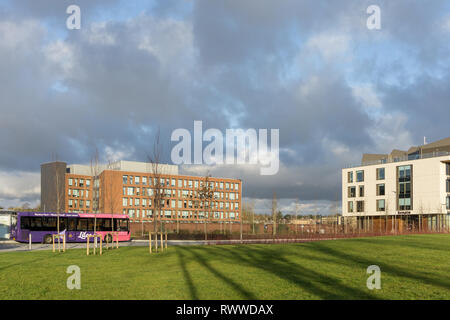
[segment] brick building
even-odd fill
[[[61,212],[93,213],[97,212],[106,213],[127,214],[132,221],[151,221],[155,210],[154,203],[155,199],[156,179],[149,163],[126,161],[119,161],[109,165],[99,165],[94,170],[91,166],[83,165],[68,165],[64,162],[54,162],[41,164],[41,209],[48,212],[57,212],[59,207]],[[200,199],[200,191],[205,181],[206,177],[179,175],[177,166],[161,164],[159,168],[160,188],[162,192],[160,212],[162,221],[203,221],[206,215],[209,221],[239,222],[241,217],[242,180],[209,177],[208,182],[213,193],[212,207]]]

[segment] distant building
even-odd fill
[[[435,142],[416,147],[411,147],[408,151],[394,150],[389,154],[363,154],[361,165],[342,169],[342,211],[344,217],[356,217],[360,228],[375,230],[381,229],[414,230],[441,230],[450,226],[450,137]]]
[[[92,213],[96,212],[107,213],[127,214],[132,221],[152,220],[154,212],[154,192],[155,178],[150,163],[126,161],[118,161],[110,165],[99,165],[94,175],[90,165],[68,165],[64,162],[57,162],[45,163],[41,165],[41,210],[49,212],[56,212],[58,207],[58,193],[60,212]],[[164,187],[164,193],[161,205],[161,219],[165,221],[203,221],[205,216],[211,215],[208,220],[215,221],[239,222],[241,217],[242,180],[210,177],[209,182],[213,191],[212,208],[203,209],[203,205],[198,196],[198,191],[206,177],[178,175],[178,166],[165,164],[160,164],[159,168],[161,183]],[[99,178],[94,182],[95,175]]]

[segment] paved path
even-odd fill
[[[212,240],[208,241],[200,240],[168,240],[168,246],[181,245],[208,245],[231,244],[240,244],[241,240]],[[265,239],[243,240],[243,244],[262,243],[296,243],[323,240],[332,240],[336,238],[326,238],[316,239],[307,238],[303,239],[279,239],[275,240],[271,239]],[[29,247],[28,243],[21,243],[10,240],[6,240],[4,241],[0,241],[0,252],[23,251],[29,251]],[[132,240],[127,242],[120,242],[118,246],[148,246],[148,240]],[[32,251],[37,250],[51,250],[53,245],[49,244],[32,243]],[[66,249],[82,248],[86,248],[86,243],[66,243]]]
[[[29,251],[29,247],[28,243],[21,243],[13,241],[0,241],[0,252],[23,251]],[[188,241],[172,240],[168,240],[168,246],[179,245],[203,245],[206,243],[203,241]],[[125,242],[120,242],[118,246],[148,246],[148,240],[135,240],[131,241]],[[52,244],[48,244],[32,243],[32,250],[52,250]],[[86,248],[86,243],[66,243],[66,249],[82,248]],[[91,244],[92,247],[92,241]]]

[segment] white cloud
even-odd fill
[[[4,47],[8,49],[16,49],[20,47],[36,44],[46,32],[45,28],[38,22],[34,20],[25,20],[18,23],[9,21],[0,21],[0,48]]]
[[[310,51],[314,54],[315,53],[319,53],[325,60],[330,62],[340,57],[342,57],[346,54],[348,54],[349,49],[350,37],[345,34],[334,33],[329,31],[312,36],[306,43],[306,50]]]
[[[354,86],[352,87],[352,91],[353,95],[357,101],[361,103],[364,107],[369,108],[374,108],[372,107],[378,108],[382,107],[382,104],[377,94],[371,85],[357,85],[359,86]]]
[[[89,26],[88,31],[83,33],[83,37],[84,35],[86,37],[88,42],[92,44],[105,45],[112,45],[116,44],[116,38],[114,34],[108,31],[107,24],[106,22],[96,22],[98,23],[93,23]]]
[[[131,147],[127,147],[123,146],[118,148],[116,147],[107,146],[104,148],[105,160],[107,161],[111,161],[113,162],[121,160],[129,159],[129,156],[134,154],[135,150],[135,148]]]
[[[129,26],[138,32],[137,37],[138,44],[137,45],[138,49],[146,51],[156,57],[164,68],[174,64],[180,67],[187,62],[193,62],[194,49],[193,40],[193,32],[191,23],[186,21],[180,21],[172,19],[157,19],[143,16],[129,21]]]
[[[74,67],[75,62],[74,61],[74,48],[68,42],[60,40],[51,43],[44,48],[44,53],[50,63],[58,67],[62,72],[65,76],[70,75]]]
[[[0,171],[0,206],[7,208],[7,207],[20,205],[26,202],[30,203],[33,206],[39,203],[40,199],[40,173],[18,171],[10,172]]]

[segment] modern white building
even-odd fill
[[[450,223],[450,137],[436,142],[417,147],[412,147],[408,151],[394,150],[389,154],[364,154],[360,165],[342,169],[342,211],[344,217],[357,217],[359,228],[376,231],[393,230],[448,230]]]

